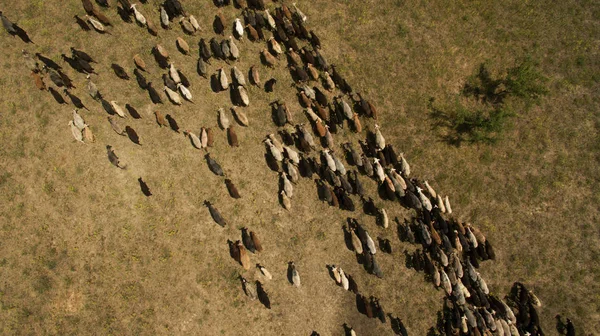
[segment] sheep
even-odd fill
[[[155,104],[162,104],[162,99],[158,92],[152,85],[152,82],[148,82],[147,84],[147,88],[146,88],[148,92],[152,102]]]
[[[272,280],[272,276],[270,272],[263,266],[259,264],[257,264],[257,268],[259,268],[259,269],[265,278],[269,280]]]
[[[477,278],[476,280],[478,284],[481,289],[486,295],[489,294],[489,290],[487,285],[485,281],[480,275],[478,272],[476,272]]]
[[[370,236],[367,230],[363,230],[364,234],[364,238],[366,243],[366,245],[369,251],[372,255],[376,254],[376,246],[373,240]]]
[[[385,174],[383,169],[378,158],[373,158],[373,165],[374,171],[377,177],[378,182],[381,183],[385,181]]]
[[[274,55],[278,57],[279,55],[283,54],[283,51],[279,43],[272,37],[267,41],[270,50],[274,52]]]
[[[183,97],[185,99],[188,101],[193,102],[193,98],[191,92],[185,86],[178,82],[177,87],[179,90],[179,91]]]
[[[240,230],[242,230],[242,241],[244,245],[250,252],[255,253],[256,251],[254,244],[250,236],[248,229],[245,227],[244,227]]]
[[[452,210],[450,205],[449,198],[447,195],[444,199],[444,204],[446,209],[446,213],[451,214],[452,214]]]
[[[302,136],[302,137],[311,148],[315,148],[316,146],[314,139],[312,135],[309,131],[307,131],[303,124],[298,124],[300,125],[296,125],[297,130],[299,131]]]
[[[376,259],[375,255],[372,254],[367,257],[368,258],[369,258],[371,262],[372,265],[370,269],[370,272],[375,275],[379,278],[383,278],[383,273]]]
[[[70,127],[72,134],[76,141],[80,141],[78,142],[84,143],[83,138],[82,130],[72,121],[74,120],[70,120],[68,124]]]
[[[115,154],[113,149],[112,146],[108,145],[106,147],[107,151],[107,155],[110,163],[117,167],[121,169],[126,169],[126,165],[122,165],[117,155]]]
[[[288,265],[289,266],[288,270],[289,278],[294,287],[300,287],[301,285],[300,277],[295,264],[292,260]]]
[[[448,296],[452,294],[452,286],[449,279],[447,274],[446,273],[443,269],[440,269],[441,279],[441,283]]]
[[[233,124],[228,127],[227,130],[227,137],[229,141],[230,146],[233,147],[239,147],[239,144],[237,134],[236,134],[234,129]]]
[[[284,146],[284,148],[286,155],[294,164],[298,165],[300,161],[300,158],[298,153],[290,147],[288,146]]]
[[[88,14],[92,15],[94,11],[94,6],[91,0],[82,0],[82,4],[84,9]]]
[[[132,4],[129,8],[133,11],[135,18],[139,25],[144,26],[146,26],[147,22],[147,21],[143,14],[137,10],[136,5],[137,4]]]
[[[253,244],[255,248],[256,252],[262,252],[263,250],[262,244],[258,236],[254,231],[250,231],[250,236]]]
[[[341,281],[337,282],[341,284],[343,289],[348,290],[349,290],[349,282],[348,278],[342,268],[340,266],[339,270],[339,274],[340,280]]]
[[[382,209],[379,209],[379,220],[384,229],[389,227],[389,219],[386,211],[384,208],[380,208]]]
[[[341,107],[345,117],[349,120],[353,120],[354,114],[354,113],[351,108],[345,100],[344,100],[341,96],[336,98],[338,102],[338,103]]]
[[[95,142],[95,138],[93,134],[88,125],[85,125],[82,132],[83,134],[83,138],[84,138],[86,142]]]
[[[467,224],[466,231],[466,236],[467,238],[474,248],[477,248],[479,244],[475,236],[470,229],[469,224]]]
[[[197,20],[194,15],[189,15],[189,17],[188,18],[190,23],[193,27],[195,31],[199,31],[201,27],[200,26]]]
[[[13,23],[7,18],[3,15],[2,11],[0,11],[0,18],[2,22],[4,29],[11,35],[18,35],[17,26]],[[86,1],[90,1],[88,0],[84,0],[84,2]]]
[[[118,117],[125,118],[125,113],[122,107],[120,106],[119,106],[117,101],[113,100],[114,101],[110,101],[110,105],[114,112],[115,112],[120,116]]]
[[[231,107],[231,111],[234,117],[238,122],[241,126],[247,127],[249,124],[248,118],[246,114],[246,113],[241,110],[236,109],[235,107]]]
[[[125,136],[126,135],[123,129],[114,118],[113,116],[110,116],[107,118],[113,130],[119,135]]]
[[[136,80],[140,88],[144,89],[144,90],[148,88],[148,83],[146,79],[142,73],[140,72],[138,68],[135,68],[133,72],[136,78]]]
[[[245,294],[252,300],[254,300],[258,297],[257,294],[256,290],[252,284],[248,283],[248,281],[244,278],[240,276],[242,282],[242,286]]]
[[[253,65],[250,69],[250,77],[252,84],[257,85],[255,86],[260,86],[260,76],[257,67]]]
[[[246,24],[246,26],[245,26],[248,31],[248,36],[249,40],[254,41],[252,42],[259,40],[260,37],[258,32],[256,28],[255,28],[250,24]]]
[[[195,34],[196,30],[192,24],[189,19],[185,18],[181,18],[179,21],[180,25],[182,29],[186,34],[191,35]]]
[[[264,139],[265,143],[269,146],[269,149],[272,157],[276,160],[280,162],[283,160],[282,151],[274,145],[270,139]]]
[[[26,50],[22,50],[22,53],[26,67],[31,71],[35,73],[39,72],[40,71],[39,66],[37,62]]]
[[[180,37],[177,37],[176,41],[176,45],[177,47],[180,51],[182,53],[185,55],[189,55],[190,52],[190,48],[187,42]]]
[[[82,117],[78,114],[77,110],[73,110],[73,120],[74,124],[79,130],[83,130],[83,129],[86,125]]]
[[[249,103],[249,98],[246,90],[244,86],[240,85],[238,85],[237,88],[237,93],[240,100],[240,104],[243,106],[249,106],[250,102]],[[290,118],[288,118],[288,121],[290,121]]]
[[[426,188],[428,192],[431,197],[431,198],[435,199],[437,198],[437,194],[433,188],[429,185],[428,181],[424,181],[424,185]]]
[[[222,227],[224,227],[227,223],[226,221],[221,214],[209,201],[205,200],[204,204],[208,209],[211,216],[216,223]],[[239,242],[240,241],[236,242],[239,243]],[[245,253],[245,248],[244,251]]]
[[[263,49],[261,52],[261,56],[265,64],[269,67],[273,68],[276,63],[277,63],[277,59],[266,49]]]
[[[272,30],[276,30],[277,28],[276,23],[274,19],[271,14],[270,14],[268,9],[266,9],[265,12],[265,17],[268,24]]]
[[[210,157],[210,153],[207,153],[205,157],[210,170],[216,175],[220,176],[224,176],[224,173],[222,168],[215,160]]]
[[[212,56],[211,50],[206,43],[206,42],[203,38],[199,40],[198,46],[199,44],[199,52],[200,56],[205,62],[210,63],[209,60]]]
[[[338,269],[335,265],[328,266],[329,269],[331,274],[332,274],[337,284],[341,284],[342,282],[340,271]]]
[[[284,190],[282,190],[280,191],[281,203],[284,208],[284,209],[289,210],[291,209],[291,201],[289,197],[286,194]]]
[[[91,80],[90,76],[88,74],[87,78],[88,80],[87,87],[86,87],[89,94],[93,99],[97,99],[101,97],[101,96],[96,85]]]
[[[205,78],[207,78],[207,72],[208,70],[206,66],[205,61],[201,58],[199,58],[197,62],[197,71],[199,75]]]
[[[325,138],[326,146],[331,149],[335,146],[334,145],[333,137],[330,132],[329,130],[329,126],[327,125],[325,125],[326,130],[324,138]]]
[[[207,129],[203,127],[202,127],[200,131],[200,137],[199,135],[200,140],[200,144],[202,148],[207,148],[209,144],[209,130],[211,129]]]
[[[197,135],[188,130],[185,130],[183,133],[189,137],[192,144],[195,148],[200,149],[204,148],[201,141]]]
[[[235,66],[232,69],[232,76],[235,80],[237,84],[245,86],[246,84],[245,78],[242,72]]]
[[[326,163],[330,170],[335,172],[337,170],[335,162],[330,154],[328,149],[324,149],[323,151],[322,149],[322,154],[325,159]]]
[[[291,182],[296,183],[299,181],[299,173],[296,167],[286,158],[285,160],[284,158],[284,166]]]
[[[401,168],[400,170],[405,178],[408,178],[410,175],[410,167],[406,159],[405,158],[403,153],[400,153],[401,161]]]
[[[134,143],[141,146],[138,134],[135,131],[132,127],[128,126],[126,126],[125,129],[125,131],[130,140]]]
[[[169,16],[165,8],[161,4],[160,9],[160,15],[161,25],[164,27],[162,28],[168,29],[170,25],[170,21]]]
[[[222,13],[220,12],[218,12],[214,19],[213,24],[213,28],[214,26],[215,33],[223,35],[224,33],[225,25],[224,27],[225,19]]]
[[[221,67],[218,71],[218,76],[221,90],[226,90],[229,86],[229,81],[224,70]]]
[[[382,181],[382,185],[388,199],[391,200],[395,200],[396,190],[394,184],[389,176],[384,176],[384,181]]]
[[[299,16],[303,23],[307,21],[307,16],[297,7],[295,2],[292,4],[295,10],[295,13]]]
[[[288,197],[291,198],[293,197],[293,186],[289,179],[288,179],[286,174],[283,172],[281,172],[281,181],[282,187]]]
[[[487,240],[486,238],[478,228],[474,227],[469,223],[468,222],[467,227],[469,227],[473,234],[476,238],[479,244],[485,244]]]
[[[223,108],[219,108],[218,111],[218,120],[220,127],[224,130],[225,130],[230,127],[230,122]]]
[[[442,213],[446,213],[446,208],[444,204],[444,202],[440,194],[437,194],[436,203],[437,207],[439,208]]]
[[[432,279],[434,286],[439,287],[440,287],[441,283],[441,278],[439,270],[438,270],[437,266],[433,265]]]
[[[243,268],[247,270],[251,269],[250,268],[250,259],[245,247],[239,240],[235,242],[237,247],[238,247],[239,251],[239,261]]]
[[[341,175],[345,175],[346,174],[346,170],[345,167],[341,161],[337,156],[336,157],[332,151],[331,155],[335,164],[336,168],[336,171],[340,173]]]
[[[240,52],[238,47],[235,43],[232,36],[229,36],[228,44],[232,60],[238,60],[240,56]]]
[[[169,125],[169,124],[162,113],[158,111],[154,111],[155,116],[157,124],[160,126],[168,127]]]
[[[360,240],[355,231],[355,229],[351,229],[350,231],[351,239],[352,246],[354,250],[357,254],[362,254],[363,252],[363,246]]]
[[[431,211],[432,209],[432,205],[429,199],[422,193],[422,189],[420,187],[416,187],[417,193],[422,205],[427,211]]]
[[[243,37],[244,33],[244,29],[242,24],[239,18],[236,18],[234,21],[234,31],[236,35],[236,38],[240,39]]]
[[[101,12],[94,8],[92,15],[96,17],[98,20],[100,22],[105,25],[112,26],[112,25],[109,19]]]

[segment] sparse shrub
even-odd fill
[[[510,119],[517,115],[512,108],[512,104],[524,105],[524,111],[533,103],[539,103],[542,96],[546,95],[548,91],[545,85],[547,78],[541,74],[537,68],[537,63],[530,57],[526,57],[516,66],[507,70],[504,77],[494,78],[487,65],[483,62],[476,73],[468,78],[460,95],[455,98],[455,103],[444,109],[434,106],[434,98],[431,98],[429,103],[430,115],[435,121],[434,128],[444,128],[448,131],[442,136],[445,141],[458,146],[464,142],[471,143],[495,143],[500,139],[503,132],[510,123]],[[510,99],[510,104],[506,102],[512,97],[516,99]]]

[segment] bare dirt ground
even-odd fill
[[[356,281],[362,293],[379,297],[385,311],[402,318],[410,335],[424,335],[435,325],[444,295],[419,273],[405,267],[405,252],[416,248],[399,240],[395,228],[380,229],[372,216],[339,210],[318,201],[314,182],[305,178],[296,186],[291,211],[284,211],[277,201],[278,177],[265,165],[263,137],[275,131],[268,102],[283,99],[293,111],[297,122],[305,121],[283,61],[274,70],[259,66],[263,81],[273,76],[279,80],[271,94],[250,86],[249,128],[237,127],[241,147],[229,148],[224,131],[217,130],[216,109],[231,107],[228,93],[212,93],[208,81],[196,75],[197,40],[215,36],[210,26],[217,9],[210,1],[182,1],[186,9],[197,17],[204,31],[190,38],[177,26],[154,37],[136,25],[122,22],[113,7],[102,11],[112,20],[111,36],[81,31],[72,16],[85,14],[79,1],[0,1],[0,9],[28,32],[35,44],[27,45],[3,32],[0,36],[2,65],[0,111],[0,329],[2,334],[72,334],[159,335],[190,334],[309,335],[314,329],[324,335],[342,335],[344,322],[353,326],[359,335],[392,335],[391,327],[358,313],[354,296],[334,284],[325,265],[340,264]],[[496,247],[497,260],[483,263],[480,271],[494,294],[505,296],[515,280],[526,284],[542,299],[541,318],[546,334],[555,334],[555,314],[571,317],[581,335],[600,331],[600,234],[598,228],[600,196],[600,86],[600,6],[594,1],[493,2],[324,1],[297,1],[308,18],[308,25],[321,36],[324,57],[337,66],[352,85],[378,107],[383,135],[409,158],[415,176],[428,180],[438,191],[450,195],[456,217],[478,225]],[[499,144],[454,147],[442,141],[432,127],[426,102],[433,96],[439,102],[450,101],[481,62],[488,61],[497,72],[514,65],[516,59],[529,53],[539,61],[550,91],[541,104],[519,114]],[[133,80],[118,80],[109,64],[120,63],[131,75],[133,54],[140,53],[150,67],[147,77],[160,87],[162,71],[148,52],[158,42],[168,49],[175,64],[191,79],[195,104],[154,106]],[[75,143],[68,127],[73,105],[58,105],[49,93],[37,91],[20,56],[23,48],[46,55],[61,64],[78,88],[72,91],[91,109],[80,111],[97,138],[94,144]],[[123,120],[141,135],[141,147],[114,133],[101,106],[85,93],[85,78],[59,59],[72,46],[86,51],[98,61],[93,79],[107,99],[134,105],[143,118]],[[342,228],[348,215],[357,218],[374,235],[390,239],[395,252],[378,256],[386,278],[368,275],[345,244]],[[153,110],[173,114],[181,127],[197,133],[201,125],[215,129],[216,145],[209,151],[239,188],[242,199],[229,198],[222,178],[210,173],[200,151],[193,148],[186,137],[155,124]],[[275,278],[266,282],[257,270],[244,271],[229,255],[227,241],[241,239],[240,230],[244,225],[260,234],[265,251],[251,257],[251,262],[264,264]],[[271,311],[244,296],[237,274],[263,282],[272,302]],[[413,214],[397,204],[377,198],[374,181],[361,177],[369,192],[392,217],[409,218]],[[239,69],[261,64],[257,55],[264,45],[243,39]],[[206,199],[216,205],[229,222],[225,229],[215,225],[202,202]],[[302,277],[302,288],[293,288],[286,279],[287,262],[294,260]],[[107,159],[105,145],[112,145],[128,169],[119,171]],[[157,0],[137,7],[158,26]],[[176,36],[184,37],[193,49],[192,56],[183,56],[175,47]],[[364,138],[345,129],[336,134],[336,143]],[[140,191],[137,178],[146,180],[154,195],[146,199]],[[242,15],[231,6],[221,10],[229,22]],[[209,71],[231,66],[214,60]],[[362,125],[372,129],[373,122],[365,119]]]

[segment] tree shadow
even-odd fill
[[[481,63],[477,73],[469,78],[462,89],[462,95],[466,97],[472,97],[481,102],[496,105],[502,104],[507,96],[508,92],[504,87],[504,79],[493,79],[485,63]]]

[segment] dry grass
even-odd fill
[[[4,13],[27,30],[36,44],[26,46],[19,40],[0,33],[3,76],[0,81],[4,96],[0,103],[0,243],[0,326],[2,334],[230,334],[307,335],[314,329],[323,334],[342,334],[342,323],[351,323],[360,335],[392,334],[390,327],[357,313],[354,296],[335,286],[324,265],[338,263],[354,277],[363,293],[379,297],[385,310],[404,319],[410,334],[423,335],[434,324],[444,296],[418,273],[405,267],[403,250],[415,249],[399,241],[394,230],[376,227],[373,217],[352,213],[376,235],[391,239],[395,253],[378,257],[387,278],[380,280],[366,273],[345,247],[341,227],[349,214],[318,202],[314,182],[305,179],[297,186],[291,213],[277,204],[277,176],[264,164],[261,138],[275,130],[267,103],[283,98],[293,110],[298,121],[303,119],[286,70],[260,68],[263,81],[274,75],[279,81],[273,94],[250,87],[249,129],[237,128],[241,148],[228,148],[224,132],[218,131],[213,155],[240,189],[243,199],[229,199],[222,179],[210,173],[202,157],[183,136],[157,126],[151,114],[154,108],[174,115],[180,126],[197,132],[202,125],[216,129],[216,109],[230,106],[228,93],[212,93],[207,81],[195,75],[195,59],[176,52],[175,37],[184,36],[197,56],[197,39],[213,37],[210,27],[216,9],[210,1],[181,1],[199,20],[205,31],[194,38],[185,36],[178,27],[155,38],[137,26],[121,22],[114,7],[105,12],[115,24],[110,36],[80,31],[71,17],[84,13],[79,1],[71,0],[59,6],[44,1],[0,1]],[[352,85],[376,103],[387,140],[406,153],[416,173],[452,199],[457,216],[477,223],[496,245],[497,261],[483,263],[482,272],[494,294],[505,295],[514,281],[528,283],[544,303],[541,313],[544,330],[552,334],[555,313],[571,317],[579,330],[588,334],[600,330],[600,241],[597,227],[600,183],[599,35],[600,7],[594,1],[526,2],[410,2],[390,1],[298,1],[313,29],[320,34],[328,62],[337,64]],[[426,103],[431,96],[444,103],[459,91],[465,80],[485,60],[503,70],[526,53],[541,61],[542,70],[550,79],[550,93],[540,106],[522,112],[498,146],[452,147],[441,141],[432,130]],[[71,45],[85,50],[98,59],[96,83],[108,99],[134,105],[144,118],[126,121],[141,134],[142,147],[113,133],[101,106],[84,93],[85,76],[66,69],[78,88],[74,91],[92,111],[81,112],[98,139],[94,145],[74,143],[67,125],[72,107],[57,105],[49,94],[36,92],[21,60],[20,49],[42,53],[58,61]],[[118,80],[109,68],[113,61],[132,71],[131,57],[139,52],[150,66],[150,78],[158,85],[162,72],[151,59],[150,48],[159,42],[169,50],[175,62],[191,80],[195,104],[152,106],[146,94],[133,82]],[[239,239],[242,225],[258,232],[266,251],[250,258],[265,265],[276,277],[265,284],[273,305],[272,311],[246,299],[236,278],[239,272],[249,279],[262,279],[256,270],[246,272],[229,257],[226,239]],[[243,60],[236,66],[244,71],[256,63],[261,45],[239,42]],[[230,222],[226,229],[216,226],[201,203],[206,199],[214,203]],[[284,278],[288,261],[295,260],[304,285],[296,290]],[[104,146],[110,143],[130,169],[122,171],[108,164]],[[411,214],[393,203],[378,201],[391,215],[408,218]],[[138,7],[157,24],[156,0]],[[136,181],[141,175],[155,194],[145,199]],[[231,22],[237,12],[231,6],[222,11]],[[336,138],[358,139],[346,129]],[[375,185],[363,179],[371,195],[375,195]],[[212,70],[228,65],[213,61]]]

